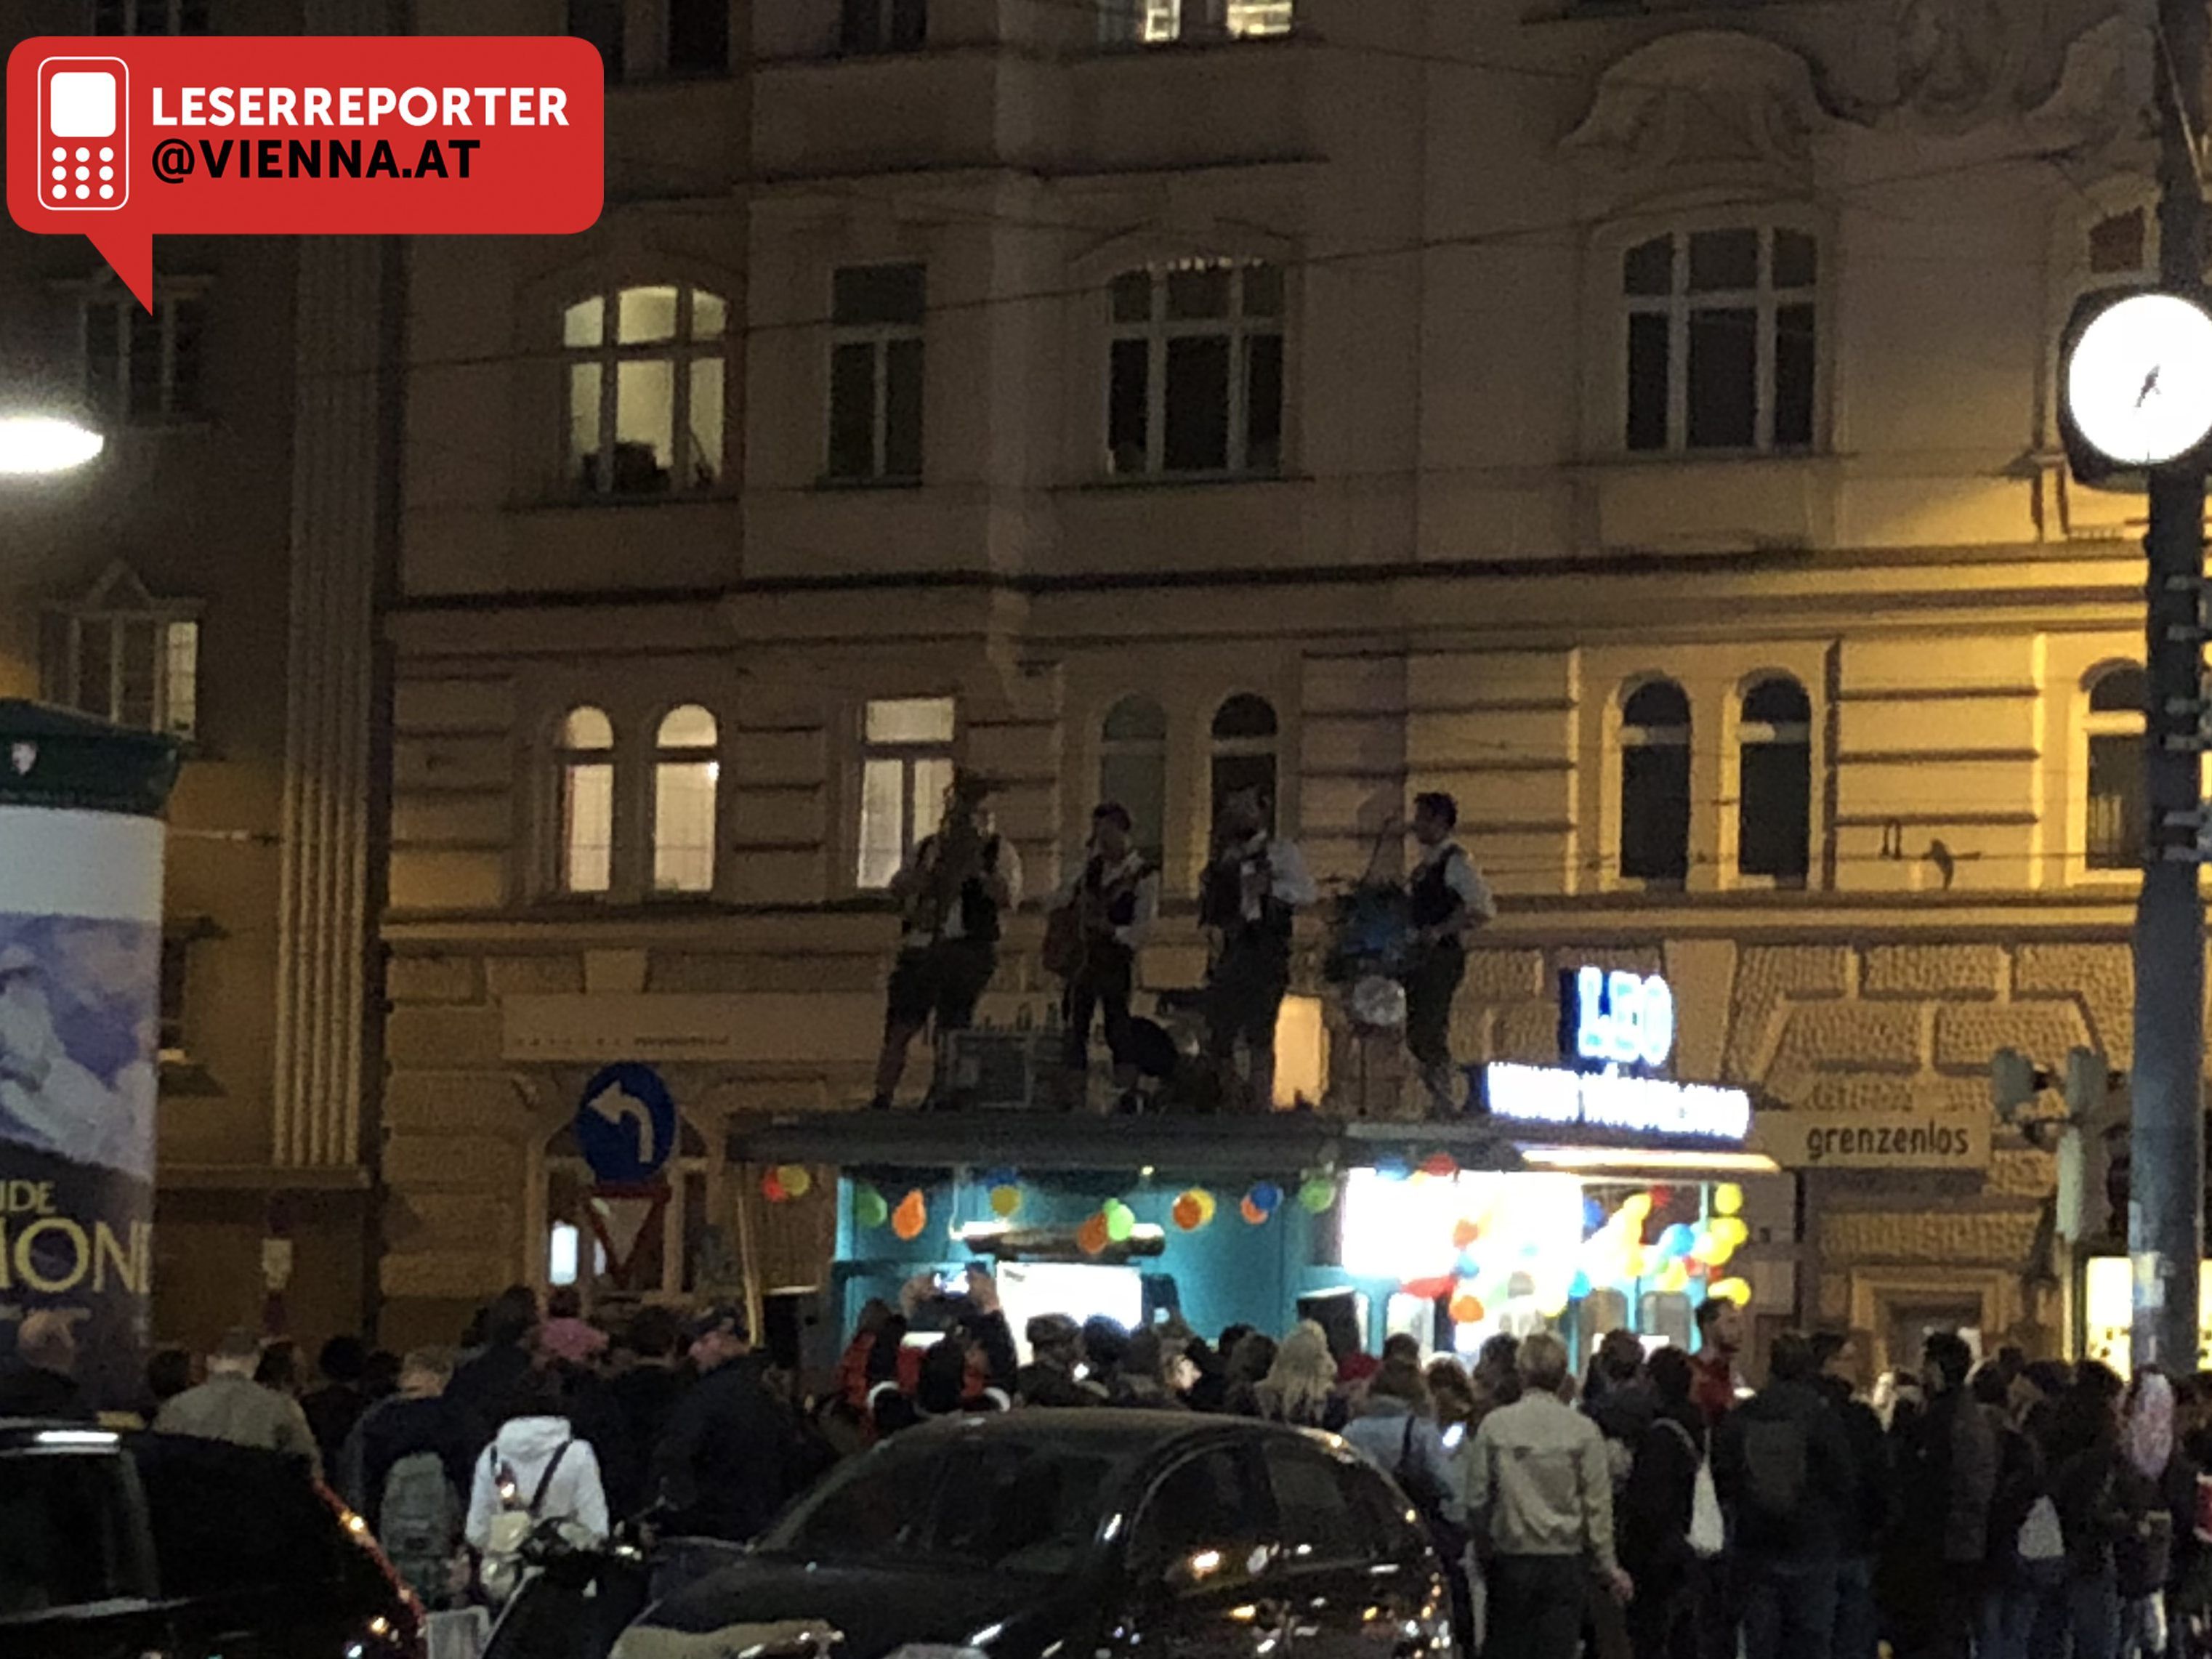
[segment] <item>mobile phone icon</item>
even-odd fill
[[[45,59],[39,68],[40,140],[35,156],[40,203],[49,210],[62,211],[113,210],[128,202],[128,70],[123,59],[106,57],[64,57]]]

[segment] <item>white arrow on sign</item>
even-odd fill
[[[590,1102],[590,1109],[612,1125],[619,1126],[627,1121],[635,1124],[635,1143],[640,1150],[639,1164],[649,1168],[658,1164],[660,1153],[651,1108],[618,1085],[602,1091]]]

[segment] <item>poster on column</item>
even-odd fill
[[[151,1279],[155,1116],[157,1091],[162,832],[159,821],[122,814],[0,805],[0,1352],[12,1352],[21,1318],[40,1309],[54,1309],[70,1322],[78,1351],[77,1376],[88,1401],[118,1407],[136,1397],[146,1338]]]

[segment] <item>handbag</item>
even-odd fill
[[[1687,1543],[1698,1559],[1710,1560],[1723,1553],[1726,1545],[1726,1528],[1710,1464],[1687,1429],[1671,1419],[1661,1419],[1662,1425],[1673,1431],[1697,1459]]]
[[[1467,1531],[1447,1517],[1449,1496],[1437,1479],[1413,1461],[1413,1432],[1419,1419],[1409,1413],[1402,1431],[1400,1456],[1393,1474],[1419,1514],[1439,1555],[1448,1561],[1457,1561],[1468,1545]]]

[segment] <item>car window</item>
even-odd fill
[[[1158,1573],[1174,1562],[1209,1550],[1232,1557],[1248,1552],[1264,1539],[1269,1511],[1250,1459],[1237,1449],[1217,1448],[1190,1458],[1173,1468],[1154,1485],[1140,1511],[1131,1548],[1131,1561],[1140,1574]]]
[[[962,1437],[896,1446],[854,1463],[774,1532],[763,1547],[770,1553],[838,1559],[937,1559],[1016,1574],[1055,1576],[1071,1571],[1093,1544],[1100,1528],[1105,1492],[1117,1466],[1108,1455],[1067,1452],[1048,1445]]]
[[[0,1622],[121,1599],[145,1596],[151,1589],[135,1535],[127,1469],[114,1455],[35,1451],[0,1459]]]
[[[149,1435],[130,1442],[145,1493],[164,1595],[190,1596],[282,1587],[289,1605],[305,1613],[372,1605],[377,1595],[374,1562],[345,1531],[336,1511],[295,1457],[210,1441]]]
[[[1340,1561],[1359,1558],[1369,1547],[1363,1540],[1335,1462],[1316,1449],[1296,1442],[1270,1441],[1266,1455],[1268,1480],[1279,1522],[1279,1542],[1294,1559]]]
[[[1405,1499],[1373,1470],[1357,1461],[1349,1460],[1335,1464],[1335,1473],[1355,1529],[1368,1540],[1368,1553],[1378,1557],[1401,1558],[1418,1553],[1427,1535],[1410,1515]]]

